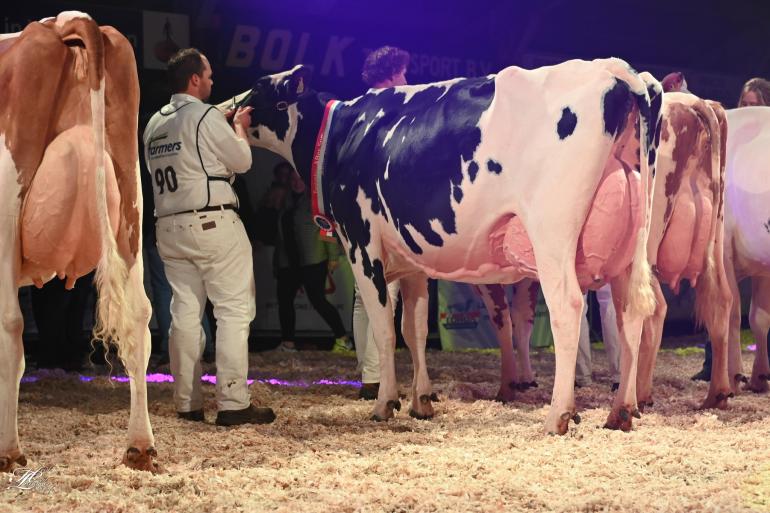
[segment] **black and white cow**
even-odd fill
[[[624,376],[607,425],[628,430],[636,410],[635,371],[642,320],[655,307],[646,255],[655,134],[659,117],[661,87],[651,76],[640,77],[621,59],[574,61],[534,70],[509,67],[495,75],[371,91],[351,101],[337,102],[306,87],[310,72],[304,66],[258,79],[252,89],[234,98],[232,103],[253,106],[250,143],[276,152],[292,163],[311,188],[320,223],[334,228],[346,249],[374,331],[380,355],[381,383],[373,419],[388,419],[399,405],[393,355],[395,338],[386,283],[399,278],[404,305],[403,332],[415,362],[411,415],[427,419],[434,414],[424,349],[427,332],[427,277],[475,283],[513,283],[525,278],[538,278],[550,311],[556,347],[556,377],[552,405],[545,424],[546,431],[565,434],[570,419],[576,419],[573,384],[583,290],[612,282],[625,346],[621,364]]]

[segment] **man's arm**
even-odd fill
[[[250,118],[251,106],[244,109],[239,108],[236,112],[233,121],[234,131],[228,124],[223,114],[216,109],[211,109],[206,114],[201,128],[205,130],[207,141],[210,145],[211,149],[226,168],[236,173],[243,173],[251,169],[252,159],[251,150],[247,142],[246,128],[250,125]]]

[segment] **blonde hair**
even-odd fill
[[[746,93],[753,92],[757,95],[762,105],[766,106],[770,105],[770,81],[758,77],[748,80],[743,87],[738,102],[738,107],[742,106],[743,99]]]

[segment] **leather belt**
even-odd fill
[[[226,204],[228,205],[210,206],[204,207],[199,209],[195,209],[178,212],[164,216],[159,217],[166,217],[174,215],[193,213],[208,212],[218,211],[223,210],[230,210],[237,211],[235,206],[231,204]]]

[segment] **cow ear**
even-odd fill
[[[303,65],[297,65],[287,77],[285,84],[287,94],[292,101],[295,100],[309,89],[309,82],[312,74],[310,68]]]

